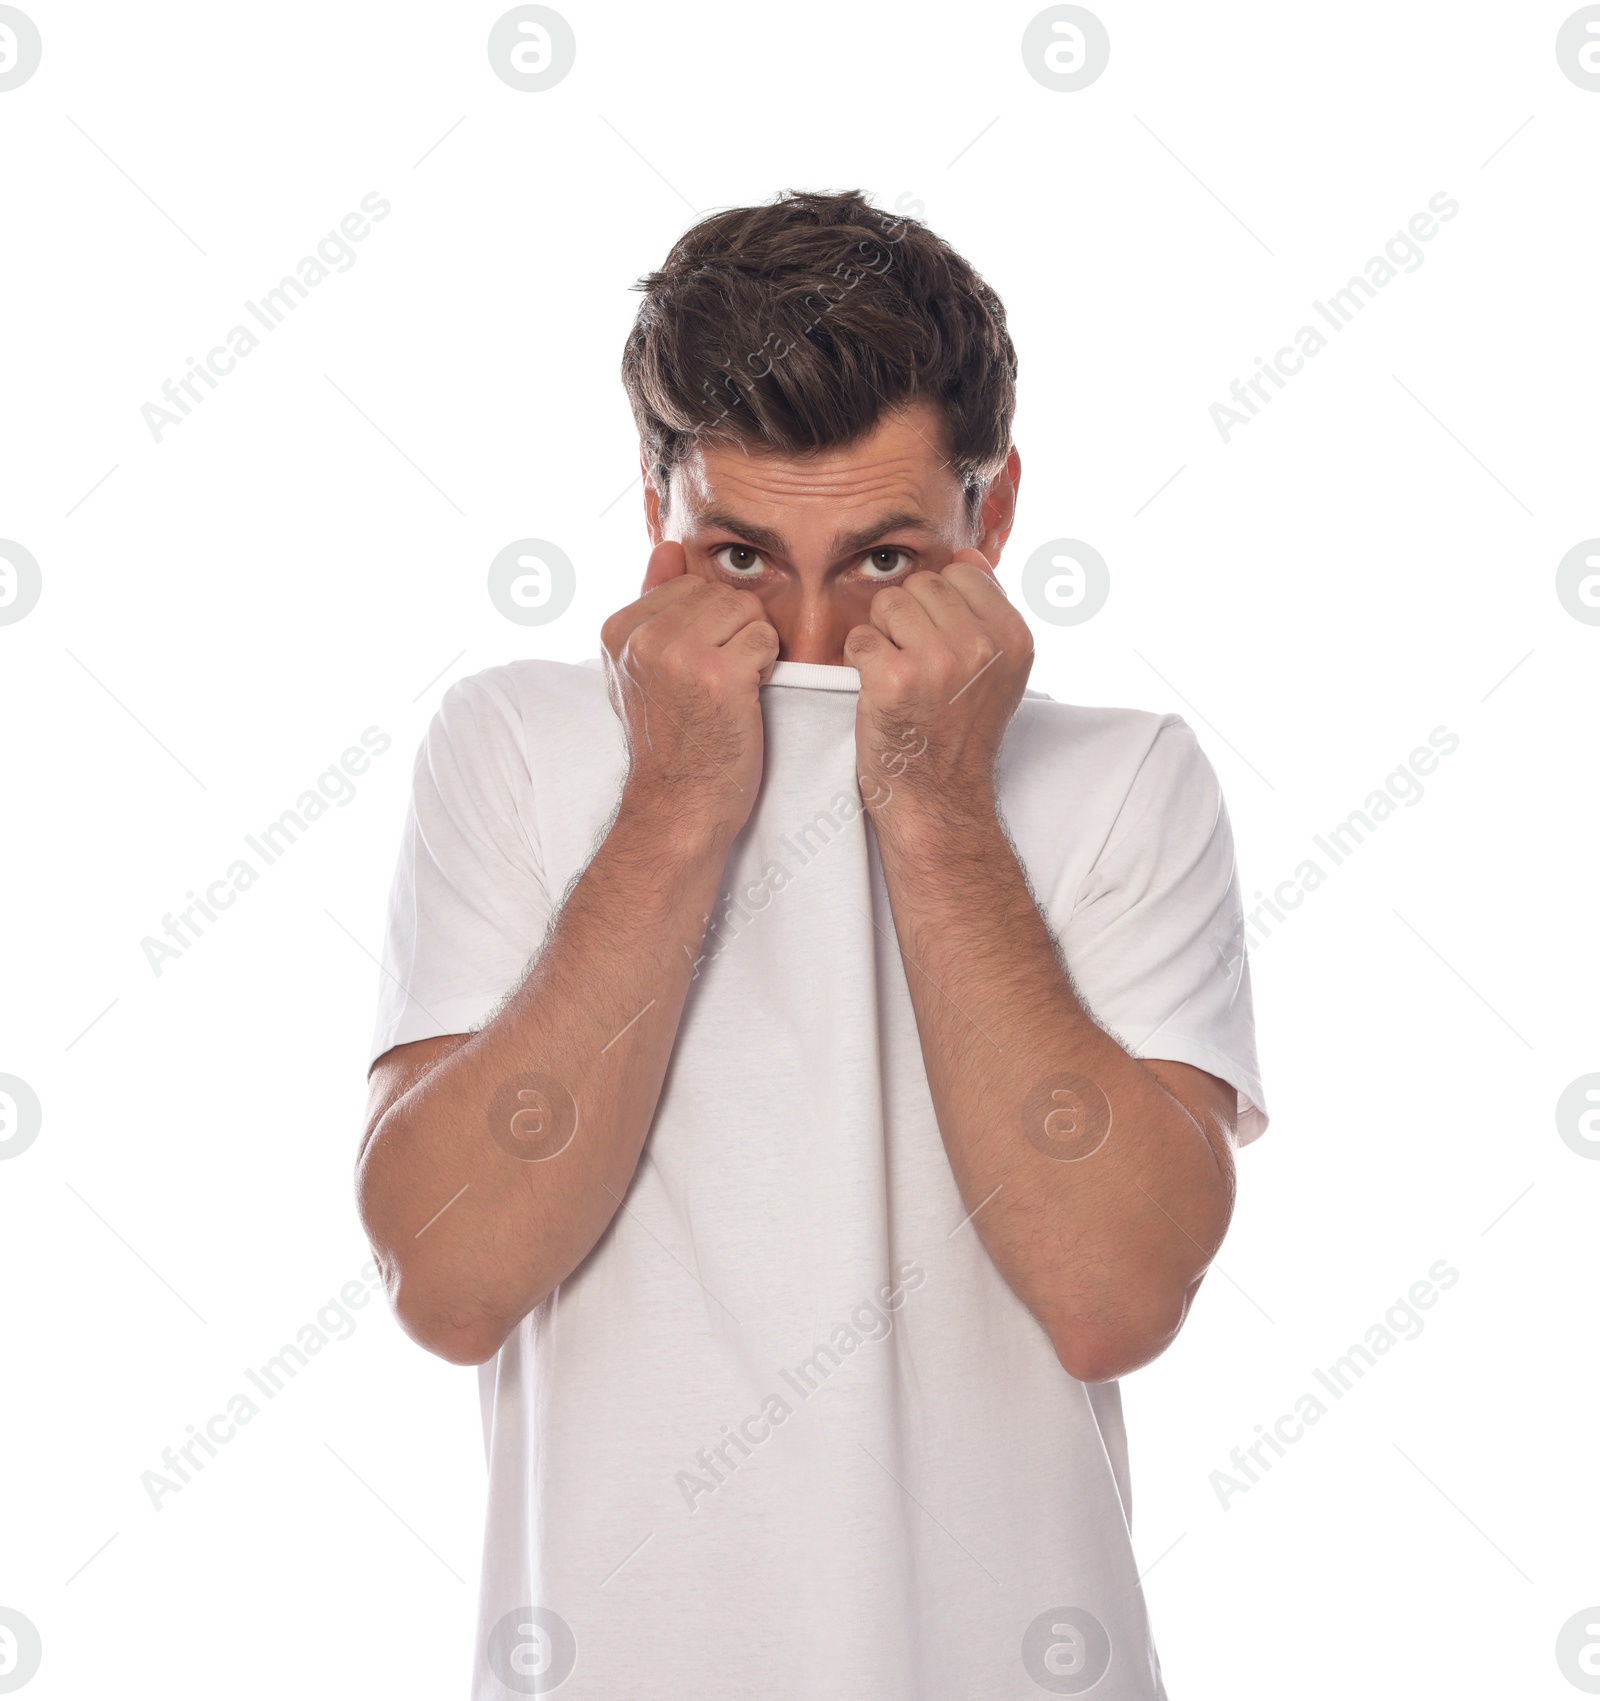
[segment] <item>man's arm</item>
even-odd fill
[[[684,575],[682,547],[667,543],[654,551],[643,597],[603,627],[609,686],[630,749],[628,774],[610,830],[556,915],[538,958],[505,1006],[480,1031],[398,1046],[377,1060],[357,1175],[360,1212],[398,1318],[417,1342],[454,1363],[481,1363],[493,1356],[512,1329],[586,1257],[621,1204],[650,1126],[726,858],[758,791],[763,755],[759,687],[777,656],[778,640],[757,597]]]
[[[562,907],[541,955],[508,1004],[477,1033],[416,1042],[385,1053],[372,1069],[368,1126],[357,1168],[361,1215],[399,1319],[414,1340],[453,1363],[476,1364],[493,1356],[515,1324],[569,1274],[593,1247],[626,1194],[651,1122],[728,847],[712,838],[674,837],[650,810],[624,803],[607,837]]]
[[[914,802],[898,795],[873,818],[942,1138],[964,1203],[1003,1277],[1043,1325],[1068,1373],[1086,1382],[1108,1381],[1152,1360],[1177,1336],[1195,1290],[1225,1234],[1233,1202],[1232,1087],[1184,1064],[1136,1061],[1089,1017],[1058,962],[1054,942],[989,799],[970,799],[966,824],[918,819]]]
[[[998,815],[993,770],[1002,738],[1024,692],[1032,658],[1031,633],[977,550],[962,550],[941,573],[916,573],[873,598],[869,624],[851,630],[844,652],[863,677],[857,724],[858,772],[879,849],[941,1135],[964,1203],[1001,1274],[1043,1326],[1064,1368],[1083,1381],[1107,1381],[1150,1361],[1170,1343],[1226,1230],[1234,1196],[1231,1088],[1200,1070],[1135,1060],[1092,1019],[1079,1000]]]

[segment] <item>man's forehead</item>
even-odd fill
[[[960,493],[960,482],[943,451],[937,419],[907,410],[882,422],[869,436],[850,446],[804,455],[785,455],[732,442],[702,439],[675,468],[674,479],[688,517],[712,510],[793,508],[821,503],[831,508],[912,510],[940,518]]]

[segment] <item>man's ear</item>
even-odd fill
[[[647,458],[641,453],[640,466],[644,498],[644,508],[647,530],[653,548],[663,540],[664,532],[661,497],[654,480]]]
[[[992,565],[997,565],[1012,528],[1021,473],[1021,465],[1019,451],[1013,445],[1003,466],[990,482],[981,501],[977,527],[979,534],[974,546]]]

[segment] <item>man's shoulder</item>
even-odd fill
[[[1104,848],[1118,831],[1155,831],[1164,817],[1214,817],[1220,801],[1219,783],[1189,724],[1179,714],[1116,706],[1081,705],[1026,697],[1003,748],[998,774],[1007,817],[1040,856],[1044,846],[1060,843]]]
[[[604,673],[598,662],[579,664],[541,659],[519,659],[480,670],[455,680],[441,695],[418,756],[437,778],[447,772],[521,786],[531,774],[563,774],[574,784],[586,774],[608,771],[619,739],[618,726],[608,698]]]
[[[1077,768],[1086,766],[1130,775],[1142,765],[1159,742],[1177,752],[1194,744],[1194,734],[1182,717],[1175,713],[1119,706],[1084,705],[1060,701],[1030,690],[1019,707],[1014,728],[1033,758],[1067,762]]]
[[[520,721],[525,725],[546,722],[554,715],[566,720],[590,712],[610,713],[604,673],[599,661],[575,663],[536,658],[522,658],[489,667],[454,681],[442,696],[439,713],[444,720],[493,720]]]

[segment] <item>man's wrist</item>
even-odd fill
[[[711,859],[722,862],[739,830],[698,800],[625,781],[611,831],[620,831],[631,841],[653,849],[669,862],[695,864]]]
[[[986,787],[962,791],[956,798],[939,798],[897,787],[886,800],[867,809],[884,856],[913,865],[951,864],[968,857],[987,858],[1009,843],[999,817],[996,795]]]

